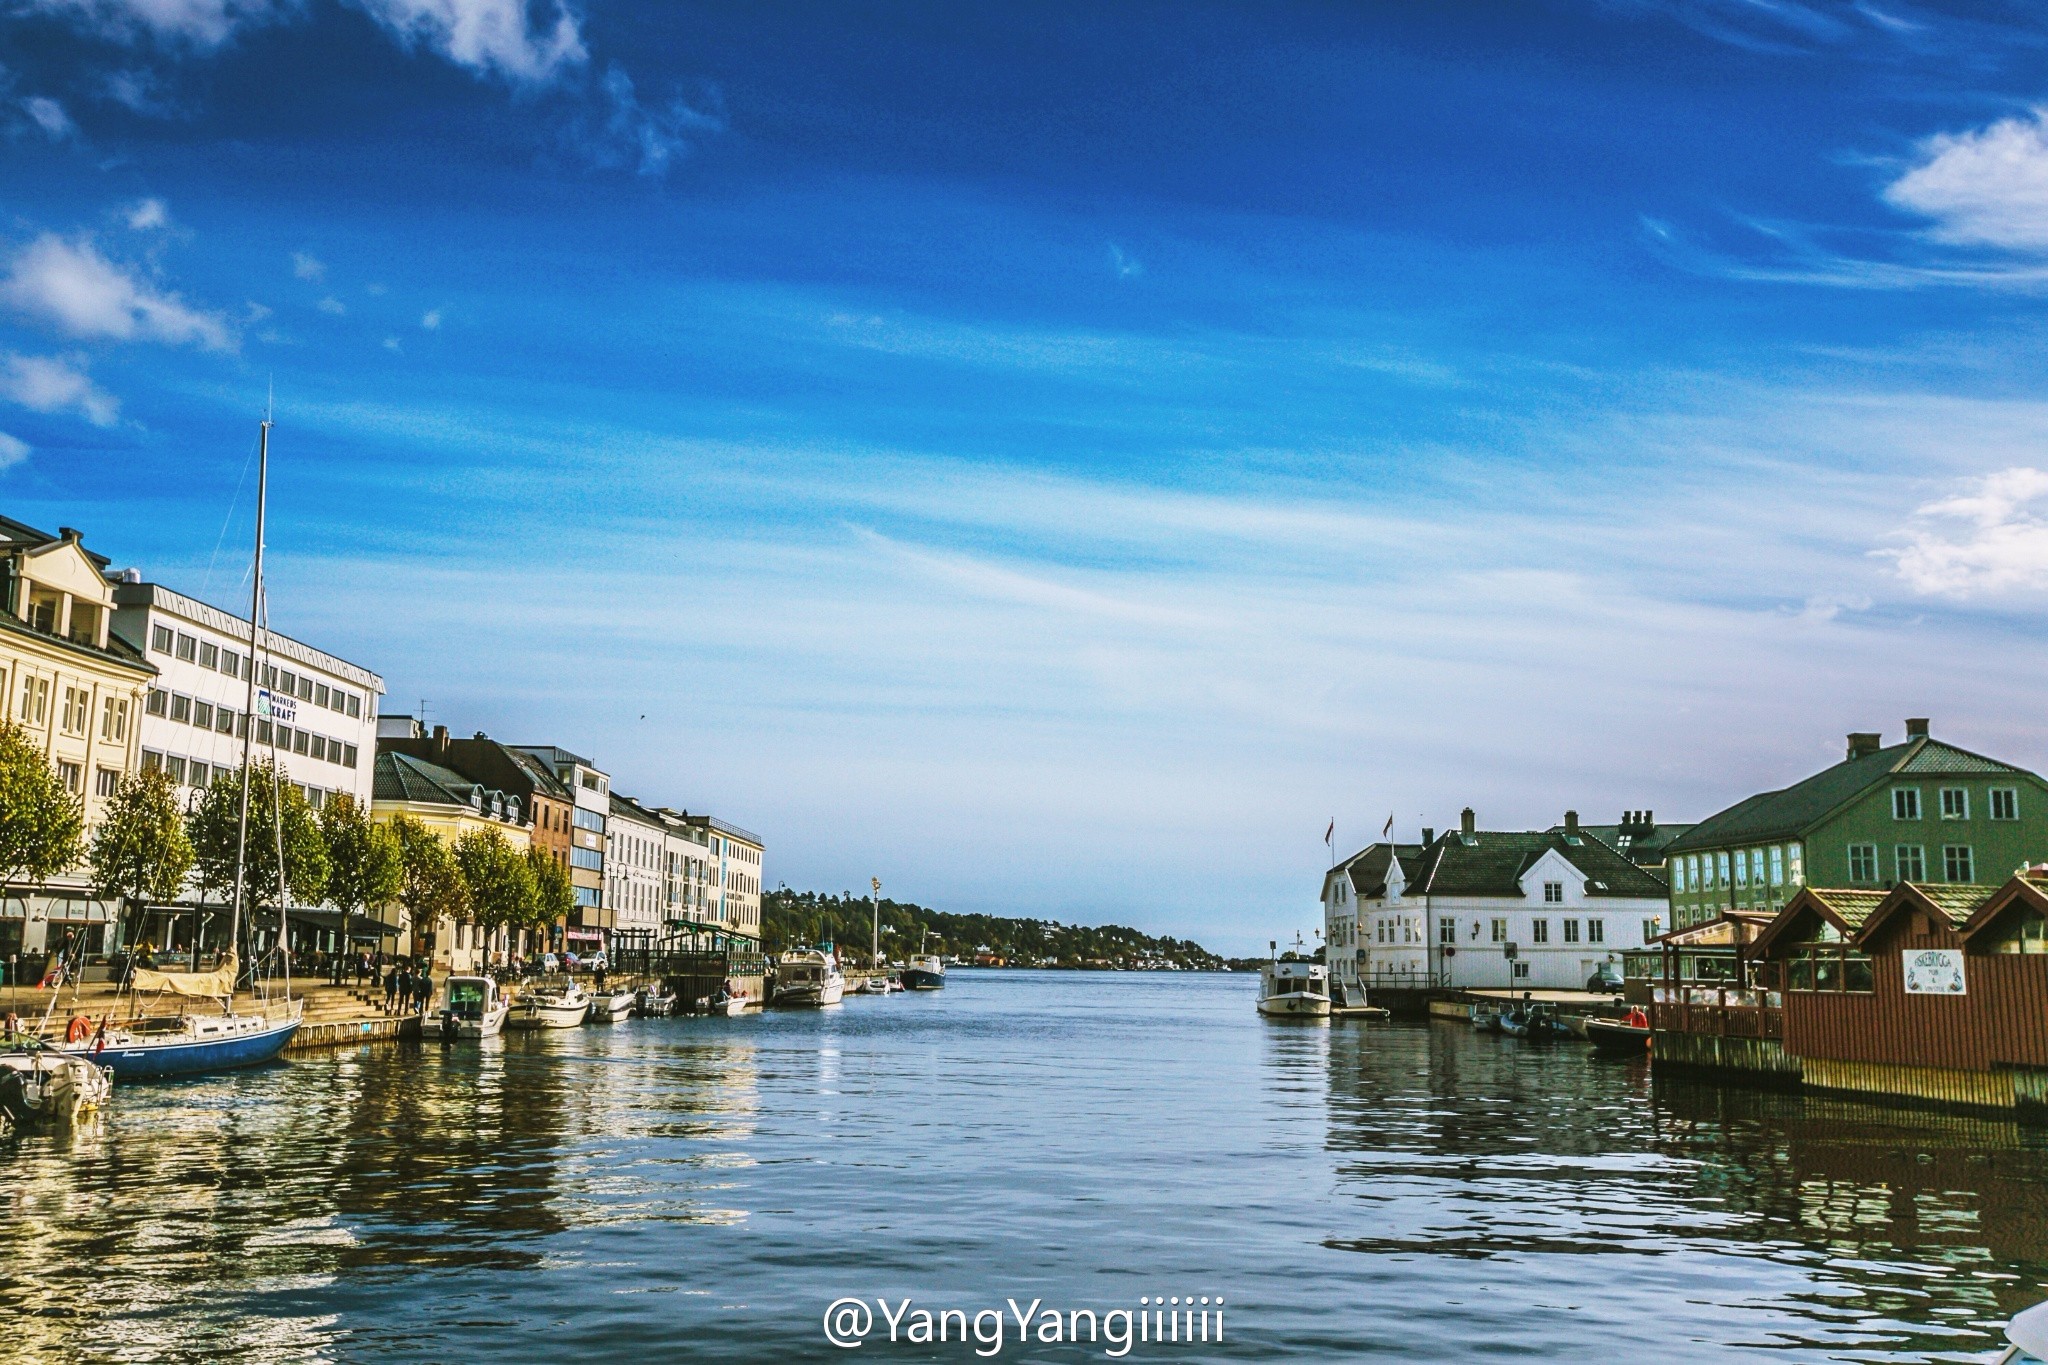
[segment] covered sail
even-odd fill
[[[132,973],[132,989],[138,992],[167,992],[188,997],[218,999],[232,996],[237,970],[236,954],[228,951],[214,970],[203,972],[160,971],[137,968]]]

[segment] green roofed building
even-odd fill
[[[1962,886],[2001,882],[2019,868],[2048,858],[2048,782],[2030,771],[1932,739],[1926,719],[1908,719],[1904,742],[1885,747],[1877,733],[1851,733],[1846,759],[1792,786],[1752,796],[1686,830],[1666,847],[1673,928],[1684,929],[1729,911],[1776,913],[1805,885],[1884,891],[1901,882]]]

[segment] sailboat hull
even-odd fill
[[[220,1038],[181,1040],[136,1039],[108,1045],[94,1053],[91,1041],[63,1049],[67,1054],[83,1057],[109,1070],[122,1080],[198,1075],[258,1065],[275,1060],[289,1044],[300,1027],[300,1019],[295,1017],[263,1027]]]

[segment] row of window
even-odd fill
[[[1966,820],[1970,818],[1970,791],[1963,787],[1941,787],[1938,791],[1940,817],[1945,820]],[[1996,821],[2014,821],[2018,819],[2018,789],[2013,787],[1991,788],[1988,793],[1989,818]],[[1921,788],[1916,787],[1897,787],[1891,790],[1894,820],[1922,820]]]
[[[157,624],[152,627],[151,647],[156,652],[218,671],[232,678],[243,678],[248,656],[184,632],[174,632],[169,625]],[[260,685],[359,720],[362,714],[362,699],[360,695],[271,664],[264,667]]]
[[[63,733],[83,738],[88,735],[92,722],[92,690],[89,686],[65,685],[57,695],[59,728]],[[53,692],[51,678],[23,673],[17,711],[18,718],[25,726],[40,727],[48,723]],[[114,743],[126,743],[130,704],[126,697],[107,695],[102,700],[100,719],[100,739]],[[0,698],[4,698],[5,674],[0,671]]]
[[[1685,856],[1671,860],[1672,891],[1679,893],[1711,889],[1800,886],[1804,879],[1802,844],[1795,843]]]
[[[1876,884],[1881,878],[1878,847],[1874,844],[1860,843],[1848,845],[1849,879],[1854,884]],[[1942,850],[1943,880],[1952,883],[1967,884],[1975,881],[1974,855],[1972,847],[1967,845],[1945,845]],[[1894,880],[1924,882],[1928,880],[1926,855],[1923,846],[1900,844],[1893,849]]]
[[[209,786],[215,778],[233,773],[236,769],[234,765],[211,764],[203,760],[145,749],[142,753],[142,766],[145,771],[164,770],[177,785],[200,789]],[[322,807],[332,793],[325,789],[301,783],[292,783],[315,808]],[[102,786],[106,785],[109,769],[101,771]],[[118,773],[113,778],[118,783]]]
[[[238,712],[184,694],[152,689],[145,700],[147,713],[230,737],[244,737],[247,719]],[[361,758],[357,746],[307,730],[261,719],[257,720],[256,743],[354,769]]]

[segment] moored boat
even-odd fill
[[[257,1065],[275,1060],[298,1032],[303,1014],[304,1000],[275,1001],[260,1013],[234,1013],[231,992],[237,968],[235,955],[229,952],[214,971],[192,973],[134,970],[129,990],[167,992],[189,998],[216,998],[222,1006],[218,1015],[193,1012],[133,1019],[117,1025],[104,1018],[97,1027],[71,1028],[59,1052],[88,1060],[126,1079],[194,1075]]]
[[[443,983],[439,1016],[443,1039],[479,1039],[497,1035],[503,1028],[510,1010],[510,1004],[494,980],[480,976],[451,976]]]
[[[1648,1015],[1638,1006],[1622,1020],[1589,1018],[1584,1021],[1585,1036],[1600,1052],[1618,1055],[1642,1055],[1648,1050],[1652,1035]]]
[[[2009,1346],[1996,1365],[2048,1365],[2048,1303],[2042,1303],[2021,1312],[2013,1317],[2007,1325],[2006,1333]]]
[[[901,981],[904,988],[910,991],[930,991],[943,989],[946,983],[946,970],[944,958],[936,954],[920,954],[910,958],[906,965],[901,969]]]
[[[788,951],[777,961],[773,1002],[777,1007],[822,1007],[840,1003],[844,995],[845,985],[834,950],[828,945],[822,948]]]
[[[69,1123],[106,1102],[111,1092],[112,1072],[84,1058],[68,1055],[35,1042],[0,1054],[0,1114],[18,1127]]]
[[[641,1017],[667,1017],[674,1014],[679,1004],[678,997],[663,983],[644,988],[639,992],[634,1008],[635,1013]]]
[[[636,989],[615,988],[598,992],[592,996],[589,1011],[590,1023],[613,1023],[626,1019],[633,1011],[638,1001],[639,993]]]
[[[582,1024],[590,1010],[591,1000],[574,981],[555,991],[539,991],[521,996],[508,1019],[510,1027],[521,1030],[573,1028]]]
[[[1332,1009],[1327,967],[1302,954],[1298,935],[1295,949],[1283,955],[1277,954],[1277,943],[1273,944],[1276,956],[1262,967],[1258,1011],[1267,1017],[1328,1019]]]

